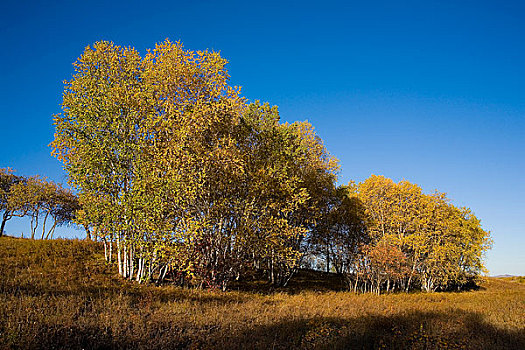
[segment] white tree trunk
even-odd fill
[[[118,267],[119,275],[123,275],[122,261],[121,256],[120,239],[120,235],[118,235],[117,238],[117,255]]]

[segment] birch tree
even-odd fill
[[[370,242],[352,246],[359,252],[358,258],[347,272],[347,279],[354,290],[358,289],[379,292],[383,289],[388,290],[408,290],[418,287],[425,291],[446,290],[452,288],[461,288],[483,271],[483,253],[491,246],[490,234],[482,229],[479,221],[468,208],[458,208],[451,204],[444,193],[434,193],[429,195],[423,194],[420,187],[405,180],[397,183],[385,177],[373,175],[358,186],[358,197],[364,206],[364,220]]]
[[[0,168],[0,211],[1,215],[0,232],[0,237],[3,237],[6,222],[14,216],[18,216],[17,214],[18,208],[13,206],[9,204],[9,200],[13,187],[24,179],[22,177],[15,175],[13,170],[9,168]]]

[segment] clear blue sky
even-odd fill
[[[258,99],[278,106],[284,121],[310,120],[332,154],[341,160],[340,182],[365,180],[370,174],[381,174],[396,180],[406,179],[420,185],[428,192],[437,189],[448,194],[455,205],[469,206],[482,221],[484,229],[492,231],[495,247],[488,254],[487,264],[491,274],[525,274],[525,6],[523,1],[390,1],[292,2],[168,1],[164,2],[128,1],[71,1],[3,1],[0,5],[0,167],[10,166],[23,175],[42,174],[56,181],[65,182],[65,174],[47,146],[53,137],[52,115],[59,112],[64,79],[69,79],[73,71],[72,64],[86,46],[100,40],[110,40],[120,45],[135,47],[142,53],[164,39],[181,40],[188,49],[211,49],[219,51],[228,59],[232,84],[242,86],[244,95],[252,100]],[[28,222],[12,220],[6,227],[9,235],[30,231]]]

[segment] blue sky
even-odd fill
[[[372,174],[381,174],[396,180],[406,179],[422,186],[427,193],[437,189],[448,194],[454,204],[470,207],[481,220],[484,228],[492,232],[494,247],[486,257],[490,273],[525,275],[525,87],[525,2],[441,1],[372,1],[274,2],[194,1],[141,2],[129,1],[5,1],[0,4],[0,167],[10,166],[23,175],[41,174],[59,182],[66,182],[65,174],[47,146],[53,137],[52,115],[59,112],[64,81],[73,74],[72,64],[87,46],[99,40],[110,40],[120,45],[135,47],[142,53],[164,39],[181,40],[188,49],[214,49],[228,59],[232,85],[242,86],[244,96],[278,105],[283,121],[310,120],[330,151],[341,161],[340,182],[362,181]],[[8,234],[29,232],[29,224],[22,220],[12,220],[6,227]],[[61,229],[58,233],[67,237],[69,229]]]

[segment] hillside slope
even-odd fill
[[[361,295],[322,288],[322,274],[302,274],[295,282],[292,292],[282,291],[261,293],[245,291],[217,292],[184,289],[170,286],[145,286],[121,280],[112,266],[106,265],[102,258],[103,252],[97,243],[69,240],[35,241],[5,237],[0,239],[0,348],[41,349],[59,348],[118,349],[131,348],[154,349],[197,349],[201,348],[236,349],[256,348],[293,349],[303,348],[320,349],[380,349],[525,349],[525,284],[488,277],[479,291],[452,293]],[[298,289],[309,285],[314,287]]]

